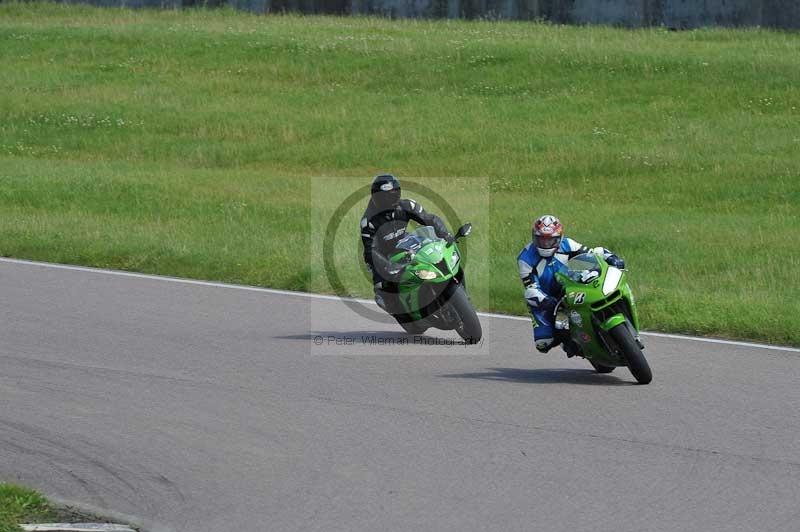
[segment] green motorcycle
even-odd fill
[[[423,334],[429,327],[445,330],[454,330],[469,344],[478,343],[482,336],[482,328],[476,312],[469,300],[465,286],[462,254],[456,242],[471,233],[471,224],[466,224],[457,231],[452,245],[438,237],[433,227],[427,226],[420,227],[400,240],[396,246],[399,251],[390,258],[400,277],[398,284],[398,294],[402,312],[393,315],[406,332],[413,334]]]
[[[569,259],[565,271],[556,273],[556,277],[561,284],[565,293],[555,310],[555,327],[559,334],[566,336],[566,342],[571,342],[579,355],[587,359],[599,373],[610,373],[615,367],[626,366],[640,384],[649,384],[652,379],[652,372],[642,351],[644,347],[639,338],[639,321],[633,295],[624,271],[607,264],[602,255],[593,251]]]

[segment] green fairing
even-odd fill
[[[437,239],[421,246],[417,251],[405,250],[392,256],[391,261],[396,264],[407,263],[401,276],[399,286],[400,300],[406,312],[418,320],[424,318],[420,312],[429,302],[420,300],[419,290],[423,285],[432,283],[436,284],[449,282],[459,274],[462,255],[457,243],[449,245],[443,240]],[[424,271],[434,272],[438,275],[432,279],[423,279],[419,277],[417,272]],[[415,235],[424,227],[410,234]],[[443,260],[445,267],[440,268]]]
[[[580,348],[582,356],[595,363],[610,367],[626,366],[627,362],[618,350],[608,331],[621,324],[628,324],[634,336],[638,336],[639,328],[638,315],[626,272],[609,267],[601,255],[592,251],[569,260],[567,273],[559,272],[555,275],[563,287],[565,295],[560,308],[569,321],[569,335]],[[594,269],[582,271],[578,268],[583,264],[590,264],[594,260]],[[578,277],[582,274],[589,276],[587,283]],[[611,286],[607,287],[608,294],[604,293],[603,288],[607,280]],[[614,275],[619,277],[617,284],[613,287]]]
[[[601,327],[604,331],[608,331],[614,327],[621,324],[625,322],[626,318],[623,314],[616,314],[602,323]]]

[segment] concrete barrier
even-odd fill
[[[690,2],[683,0],[673,0],[665,3],[663,19],[665,25],[677,28],[692,28],[700,26],[722,25],[727,26],[753,26],[761,24],[761,16],[762,8],[760,0],[706,0]]]
[[[118,7],[141,8],[159,8],[172,9],[182,7],[182,0],[57,0],[63,3],[82,3],[102,7]]]
[[[632,26],[634,27],[648,25],[648,17],[645,13],[651,3],[646,0],[575,0],[570,14],[572,21],[582,23]]]
[[[96,5],[138,7],[190,7],[200,5],[213,6],[227,4],[233,7],[260,13],[291,11],[319,14],[374,14],[392,17],[468,18],[542,19],[564,24],[605,24],[632,27],[661,25],[677,29],[687,29],[708,26],[763,26],[788,29],[800,29],[800,0],[61,0],[68,2],[84,1]]]

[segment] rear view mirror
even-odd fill
[[[472,227],[471,223],[467,223],[460,227],[455,235],[456,239],[463,237],[469,236],[470,235],[472,231]]]

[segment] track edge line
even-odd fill
[[[338,301],[345,300],[366,304],[376,305],[374,301],[350,297],[344,297],[306,292],[276,289],[211,281],[200,280],[101,268],[36,261],[6,257],[0,257],[0,263],[4,263],[35,266],[48,268],[125,277],[210,287],[239,290],[314,299]],[[643,335],[663,338],[719,344],[796,353],[800,353],[800,348],[773,345],[751,342],[702,337],[658,332],[642,331]],[[478,312],[479,316],[497,319],[505,319],[519,321],[531,321],[528,317],[494,313]]]

